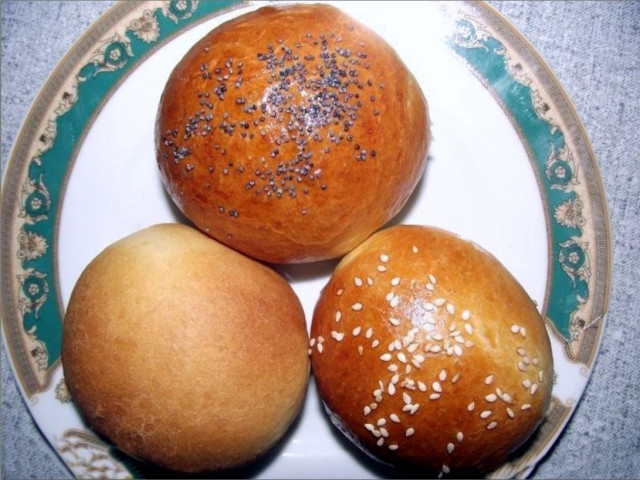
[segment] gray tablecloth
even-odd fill
[[[640,283],[640,184],[640,2],[517,2],[493,3],[528,39],[548,63],[573,101],[590,137],[602,174],[607,196],[613,236],[613,284],[603,341],[591,380],[573,418],[557,443],[534,473],[534,477],[575,478],[640,478],[640,410],[636,408],[640,398],[640,337],[635,330],[640,314],[638,287]],[[2,1],[2,94],[1,141],[3,170],[20,126],[32,101],[48,75],[72,44],[93,21],[113,3],[108,1],[74,2],[44,2]],[[19,395],[2,346],[2,477],[7,478],[70,478],[69,473],[42,437]]]

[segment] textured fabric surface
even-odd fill
[[[501,2],[492,4],[520,30],[538,51],[558,77],[584,124],[598,160],[608,201],[612,233],[613,255],[613,280],[610,302],[602,344],[591,379],[571,421],[555,445],[533,473],[534,478],[640,478],[640,411],[636,405],[640,398],[640,337],[633,327],[640,315],[637,287],[640,283],[640,196],[640,138],[638,131],[640,78],[640,2],[631,2]],[[20,126],[35,96],[51,71],[76,39],[113,2],[40,2],[2,1],[2,79],[1,146],[3,170]],[[70,478],[69,473],[43,438],[28,412],[16,386],[2,345],[2,478]]]

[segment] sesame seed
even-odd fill
[[[389,344],[387,348],[390,352],[394,350],[395,348],[395,340],[393,341]]]
[[[435,285],[437,282],[435,276],[433,274],[429,274],[429,279],[431,283]]]
[[[393,308],[395,308],[400,302],[400,297],[398,296],[394,296],[389,303],[389,305]]]
[[[442,388],[439,382],[435,381],[432,384],[432,389],[436,392],[440,393],[442,392]]]
[[[399,373],[398,375],[397,373],[393,375],[391,381],[392,384],[397,384],[399,380]]]
[[[323,351],[323,347],[322,343],[318,343],[317,345],[317,349],[319,353],[322,353]]]
[[[489,430],[493,429],[497,427],[497,422],[495,421],[493,421],[487,425],[487,429]]]
[[[387,361],[391,360],[391,354],[389,353],[385,353],[380,356],[380,359],[386,362]]]
[[[521,406],[521,410],[527,410],[531,408],[531,405],[529,404],[524,404]]]
[[[398,368],[399,367],[395,364],[392,364],[388,366],[387,369],[392,372],[397,372]]]
[[[386,424],[386,419],[383,417],[379,419],[378,420],[376,424],[378,425],[376,426],[382,426]]]
[[[520,332],[521,336],[524,338],[526,337],[526,331],[525,327],[521,327]]]
[[[494,375],[488,375],[485,379],[485,383],[486,385],[490,385],[493,381],[494,379]]]
[[[394,451],[398,449],[398,445],[396,444],[391,444],[388,446],[389,450],[390,450]]]
[[[457,432],[456,437],[456,438],[459,443],[463,441],[464,438],[464,434],[461,432]]]
[[[466,342],[465,340],[464,346],[467,348],[472,348],[474,345],[475,344],[471,341],[467,340]]]
[[[384,443],[384,438],[380,437],[377,442],[377,446],[382,446]]]
[[[522,347],[518,347],[517,349],[517,353],[521,356],[526,356],[526,350]]]
[[[492,413],[493,412],[489,410],[485,410],[480,413],[480,418],[485,419],[489,417]]]
[[[427,391],[427,386],[421,381],[419,381],[417,382],[419,390],[423,392]]]
[[[531,387],[530,391],[531,395],[534,395],[536,392],[538,388],[538,384],[536,384],[534,383]]]
[[[344,333],[332,330],[331,332],[331,336],[337,341],[342,341],[342,340],[344,337]]]
[[[398,319],[394,318],[389,318],[389,322],[393,325],[395,326],[399,326],[401,322]]]
[[[406,437],[410,437],[411,436],[415,433],[415,429],[412,427],[410,427],[406,430],[405,435]]]
[[[413,405],[410,411],[410,414],[413,415],[416,413],[420,406],[421,405],[417,403]]]
[[[470,412],[474,410],[475,406],[475,401],[474,403],[473,401],[469,403],[467,407],[467,410],[470,411]]]
[[[515,418],[515,414],[511,408],[507,407],[506,409],[507,413],[510,418]]]
[[[335,314],[335,320],[336,322],[340,322],[342,316],[341,311],[337,311]]]
[[[493,394],[486,395],[485,398],[486,401],[492,403],[496,401],[498,396],[492,393]]]
[[[418,253],[418,247],[414,245],[412,248],[413,253],[416,254]]]
[[[373,432],[375,430],[375,426],[373,424],[369,423],[365,423],[364,425],[365,429],[371,432]]]
[[[517,365],[519,370],[522,372],[525,372],[527,367],[526,366],[523,362],[519,361]]]
[[[534,357],[532,361],[534,363],[532,364],[537,366],[539,364],[539,360],[538,357]]]
[[[372,336],[373,332],[373,327],[372,329],[371,327],[367,329],[365,333],[365,337],[369,339]]]
[[[312,347],[314,346],[316,342],[316,338],[315,337],[310,339],[309,346]]]
[[[413,405],[411,404],[405,404],[402,409],[403,412],[410,411],[412,409]]]
[[[363,410],[364,415],[366,416],[370,414],[371,412],[371,407],[369,406],[365,406]]]
[[[378,265],[377,268],[378,271],[381,272],[386,272],[387,270],[387,268],[383,265]]]
[[[393,297],[394,299],[395,293],[393,291],[389,291],[391,292],[387,293],[386,298],[385,296],[386,301],[390,301]]]
[[[520,331],[520,327],[519,326],[514,324],[515,325],[512,325],[510,329],[512,333],[516,334]]]
[[[501,395],[501,399],[506,403],[511,403],[512,399],[512,397],[507,393],[503,393],[505,394]]]
[[[439,333],[438,332],[431,334],[431,338],[436,341],[441,341],[443,340],[443,336]]]
[[[454,451],[455,447],[456,446],[452,443],[448,443],[446,449],[447,447],[447,452],[450,454]]]
[[[441,351],[441,347],[438,345],[432,345],[429,350],[433,353],[437,353]]]
[[[423,307],[426,311],[430,311],[434,310],[435,307],[433,303],[429,302],[428,302],[424,304]]]
[[[370,286],[372,286],[374,283],[373,279],[371,277],[367,277],[367,284]]]
[[[522,385],[525,389],[529,389],[531,386],[532,385],[530,380],[528,379],[526,379],[522,381]]]
[[[459,345],[454,345],[453,350],[456,356],[460,357],[461,355],[462,357],[462,350]]]
[[[446,306],[446,309],[449,314],[453,315],[455,311],[454,305],[450,303],[449,302]]]
[[[450,469],[447,465],[443,464],[441,470],[442,468],[442,472],[446,474],[450,473]]]
[[[435,305],[439,307],[445,304],[446,303],[446,299],[442,298],[437,298],[434,302]]]
[[[361,331],[361,327],[360,326],[353,328],[352,334],[353,336],[357,336],[359,335]]]
[[[403,396],[403,400],[405,404],[410,404],[412,403],[411,398],[405,391],[402,396]]]
[[[371,344],[371,348],[376,348],[379,344],[380,343],[378,339],[374,339]]]
[[[380,257],[379,256],[381,262],[386,263],[389,261],[389,256],[385,254],[381,254]]]
[[[401,352],[400,351],[397,355],[398,360],[401,362],[406,364],[407,363],[407,359],[405,354]]]
[[[541,383],[543,382],[544,374],[544,373],[541,369],[538,373],[538,378]]]
[[[414,353],[420,345],[420,343],[418,342],[414,342],[407,346],[407,349],[408,353]]]
[[[420,363],[424,362],[424,355],[417,353],[412,357],[413,359],[414,360],[420,364]]]
[[[465,324],[464,325],[464,330],[465,330],[467,334],[472,335],[473,333],[473,328],[471,324],[467,323]]]
[[[357,277],[355,277],[354,280],[355,285],[359,287],[363,285],[363,282],[361,278]]]
[[[438,393],[431,393],[429,397],[430,400],[435,400],[439,399],[441,395]]]
[[[362,345],[358,346],[358,351],[359,355],[361,355],[362,356],[364,351],[363,347],[361,346]]]
[[[398,286],[400,282],[400,278],[398,277],[394,277],[390,282],[392,286]]]
[[[360,303],[356,303],[351,306],[352,310],[357,311],[361,311],[363,307],[364,306]]]
[[[388,431],[383,427],[382,427],[379,429],[382,436],[383,437],[387,438],[389,435]]]
[[[469,310],[464,310],[461,315],[462,320],[469,320],[470,316],[470,314]]]
[[[340,289],[336,291],[336,295],[339,296],[340,296],[344,293],[344,289],[340,288]]]
[[[460,373],[459,372],[455,374],[451,381],[454,384],[458,381],[460,377]]]
[[[426,289],[430,291],[434,291],[435,290],[435,286],[433,284],[429,283],[426,284]]]

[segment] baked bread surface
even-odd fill
[[[169,469],[189,472],[208,471],[239,466],[255,459],[280,439],[300,411],[306,391],[309,370],[308,337],[302,307],[286,281],[272,270],[220,244],[192,228],[176,223],[147,228],[109,246],[85,269],[74,288],[64,320],[62,358],[65,380],[74,402],[89,425],[126,453]]]
[[[156,147],[158,164],[165,187],[176,204],[197,227],[218,240],[254,258],[277,263],[304,262],[336,257],[348,252],[399,212],[421,177],[425,167],[429,138],[428,105],[416,80],[390,46],[381,37],[337,9],[328,5],[306,4],[270,6],[239,16],[214,29],[197,43],[176,66],[167,82],[159,107],[156,126]]]
[[[325,288],[315,309],[311,331],[312,370],[321,396],[334,423],[361,448],[379,460],[399,466],[425,468],[437,473],[473,472],[488,473],[505,461],[510,453],[528,439],[541,422],[550,400],[553,363],[549,340],[544,323],[534,304],[522,287],[496,259],[478,246],[439,229],[413,226],[397,226],[377,233],[343,259]]]

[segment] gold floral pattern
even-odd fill
[[[46,238],[34,232],[27,232],[23,230],[18,236],[19,249],[17,255],[18,259],[23,260],[33,260],[38,258],[47,252],[48,246]]]
[[[578,228],[582,230],[586,223],[586,219],[582,216],[583,204],[577,197],[566,201],[555,208],[554,215],[555,221],[566,227],[573,228]]]

